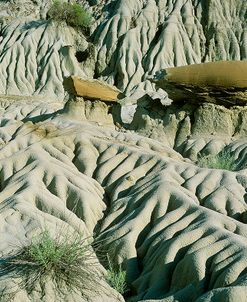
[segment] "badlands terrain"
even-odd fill
[[[91,26],[85,30],[49,18],[50,0],[0,0],[0,258],[0,301],[31,302],[81,302],[176,302],[247,302],[247,40],[247,1],[241,0],[77,0],[92,16]],[[22,268],[30,264],[17,258],[45,230],[54,238],[65,236],[70,243],[76,233],[88,242],[90,256],[85,261],[90,287],[86,282],[72,289],[64,283],[62,287],[49,275],[34,279]],[[235,169],[216,169],[200,165],[200,157],[217,158],[218,154],[230,155]],[[120,293],[107,279],[110,263],[127,273],[125,291]],[[35,263],[31,263],[32,273],[36,268]]]

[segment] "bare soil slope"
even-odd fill
[[[113,259],[123,264],[133,291],[129,301],[149,301],[153,299],[187,301],[189,297],[193,301],[214,301],[218,299],[237,301],[246,295],[247,286],[245,280],[247,262],[246,249],[247,228],[246,223],[246,201],[247,178],[246,169],[236,172],[198,168],[195,164],[185,161],[180,155],[162,143],[131,133],[117,132],[111,128],[103,128],[88,122],[81,113],[81,120],[72,109],[52,114],[44,122],[35,122],[35,118],[44,111],[40,102],[27,104],[15,109],[5,105],[1,116],[3,133],[9,133],[3,139],[1,151],[1,239],[1,254],[6,255],[16,244],[16,248],[32,238],[33,234],[45,225],[55,232],[58,226],[66,224],[77,231],[92,235],[96,232]],[[50,301],[57,299],[55,293],[47,288],[37,292],[17,292],[16,300],[21,295],[27,302],[37,298],[41,301],[49,296]],[[6,274],[1,277],[1,288],[11,292],[10,287],[18,280],[10,279]],[[242,140],[242,151],[239,155],[245,157],[247,146],[246,140]],[[113,292],[111,297],[102,297],[100,301],[110,301],[115,298]],[[45,105],[49,112],[54,111],[53,103]],[[22,120],[24,116],[29,116],[28,121]]]

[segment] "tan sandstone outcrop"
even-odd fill
[[[202,86],[206,86],[226,88],[243,88],[247,89],[247,61],[219,61],[217,62],[210,62],[202,64],[195,64],[184,66],[169,68],[167,68],[161,71],[163,75],[163,79],[159,78],[156,82],[159,86],[165,87],[166,82],[176,83],[185,85]]]
[[[193,103],[207,102],[226,105],[247,105],[247,61],[221,61],[219,62],[213,62],[201,64],[196,64],[185,66],[169,68],[160,71],[154,80],[157,85],[165,90],[173,101],[180,101]]]
[[[117,88],[106,83],[102,81],[93,79],[85,79],[74,76],[71,76],[71,81],[72,88],[77,96],[79,96],[83,97],[87,99],[95,99],[105,101],[116,101],[120,95],[121,93]]]

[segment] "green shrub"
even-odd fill
[[[122,269],[121,265],[116,268],[112,263],[109,257],[109,255],[107,255],[108,262],[107,279],[108,282],[110,286],[114,288],[115,290],[121,294],[123,294],[125,293],[127,289],[126,276],[126,272],[122,270]]]
[[[52,5],[48,12],[48,16],[52,19],[58,21],[64,21],[69,25],[75,27],[89,27],[92,19],[90,14],[79,4],[73,3],[69,3],[58,0],[55,0]]]
[[[61,237],[53,238],[49,232],[50,231],[45,230],[38,236],[33,239],[28,246],[23,247],[21,251],[16,255],[0,260],[0,271],[11,272],[14,278],[20,277],[23,281],[23,283],[19,285],[30,293],[33,289],[37,281],[44,285],[48,278],[56,284],[58,289],[63,293],[64,288],[71,290],[79,290],[87,297],[96,292],[99,287],[101,278],[95,266],[97,262],[90,244],[87,243],[87,239],[78,234]]]
[[[197,164],[201,167],[204,168],[219,169],[223,169],[232,171],[236,171],[237,169],[237,165],[235,162],[234,156],[229,152],[227,151],[223,151],[216,155],[212,155],[202,156],[199,155]]]

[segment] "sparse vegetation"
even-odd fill
[[[62,292],[65,287],[69,290],[80,290],[86,297],[96,292],[99,287],[101,278],[95,267],[97,262],[90,244],[79,234],[62,237],[53,238],[49,231],[45,230],[38,236],[33,239],[29,245],[23,248],[17,255],[11,256],[0,261],[0,267],[1,271],[11,272],[14,278],[20,277],[23,281],[22,287],[30,293],[38,280],[39,283],[45,283],[49,277],[56,285],[58,290]]]
[[[73,27],[81,27],[86,28],[90,26],[92,18],[89,12],[86,11],[84,7],[83,8],[80,4],[74,3],[69,3],[59,0],[55,0],[52,5],[48,12],[48,17],[54,20],[59,21],[64,21],[69,25]]]
[[[216,155],[209,155],[205,156],[199,155],[197,164],[201,167],[204,168],[219,169],[223,169],[231,171],[236,171],[237,169],[237,165],[235,161],[234,157],[230,152],[226,151],[222,151]]]
[[[121,294],[123,295],[126,291],[127,289],[126,276],[126,272],[122,269],[121,265],[115,267],[109,257],[109,255],[107,255],[108,265],[107,276],[107,280],[110,286],[112,287]]]

